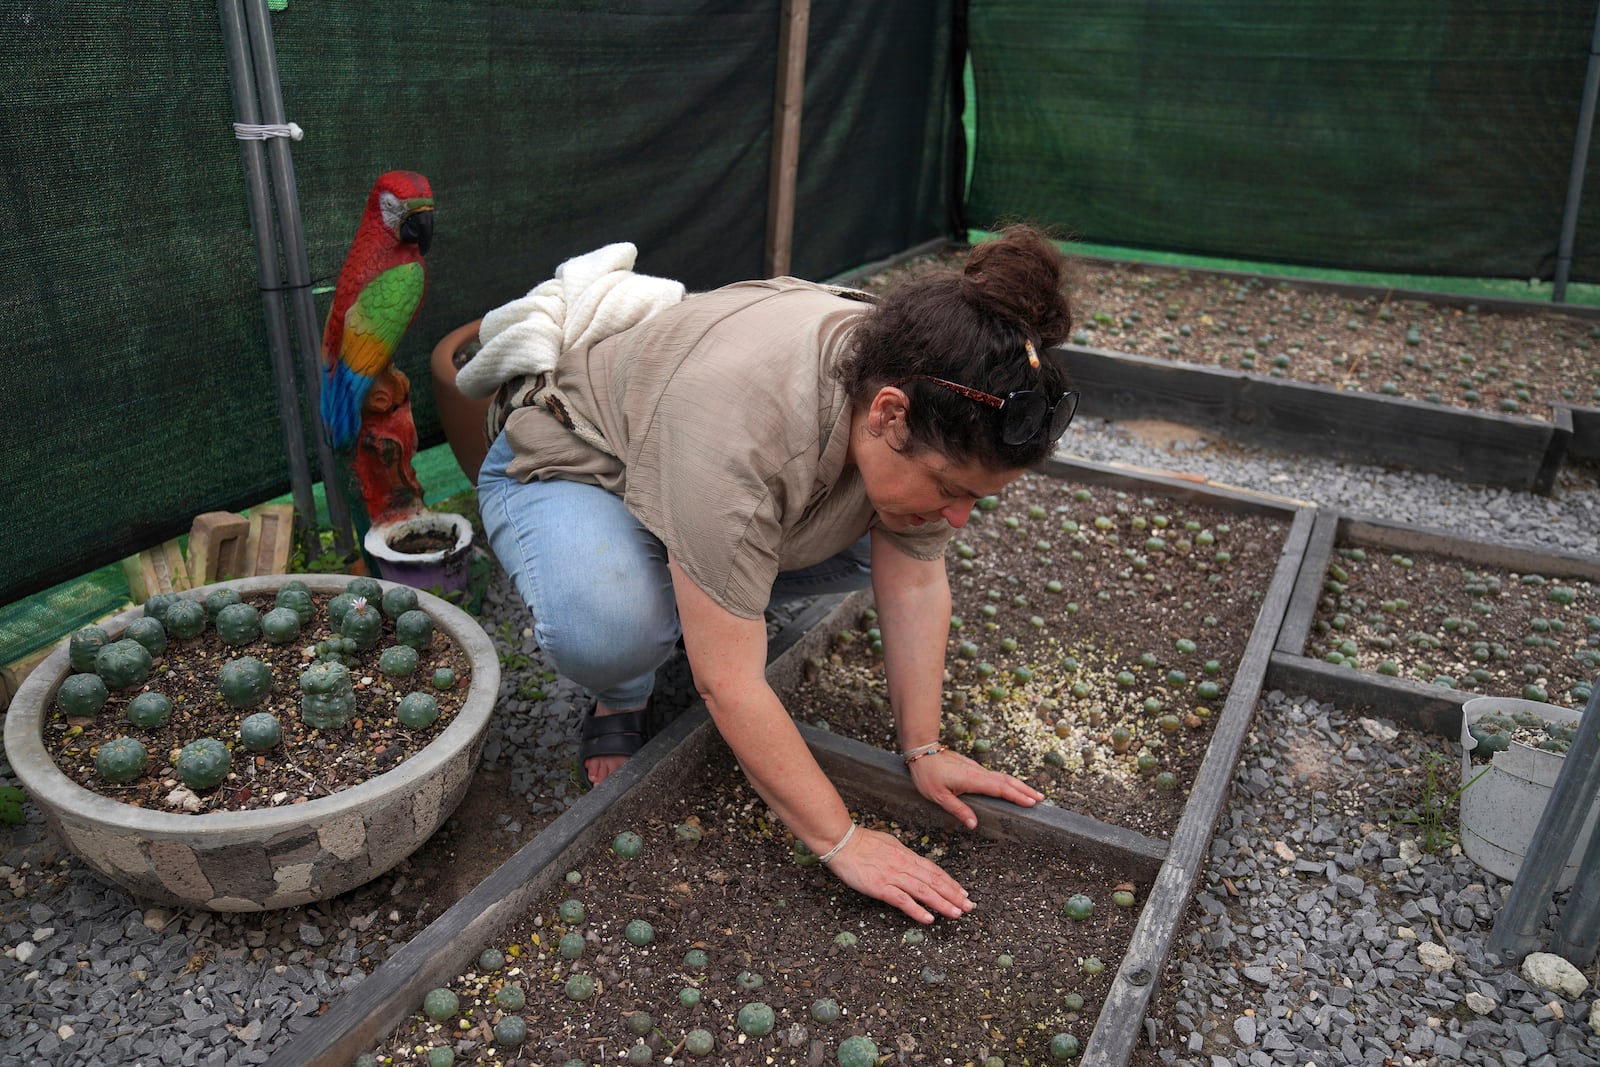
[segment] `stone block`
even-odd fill
[[[250,531],[250,521],[241,514],[221,511],[205,512],[195,518],[189,534],[187,564],[191,581],[197,585],[209,584],[222,579],[246,577],[254,573],[248,567],[246,548]]]
[[[159,546],[141,551],[137,555],[125,558],[122,563],[124,574],[133,602],[140,605],[157,593],[184,591],[193,587],[178,539],[173,539]]]
[[[360,812],[350,812],[329,820],[317,829],[318,837],[322,847],[339,860],[353,859],[365,853],[366,828]]]
[[[155,874],[162,886],[181,900],[207,900],[217,895],[207,878],[193,849],[186,845],[171,840],[151,842],[150,853]]]
[[[268,504],[250,508],[245,564],[253,576],[286,573],[294,538],[294,509],[292,504]]]
[[[272,891],[274,884],[273,864],[257,841],[214,848],[208,848],[198,854],[200,864],[216,895],[261,900]]]

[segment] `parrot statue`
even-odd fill
[[[410,417],[408,378],[392,363],[397,347],[419,311],[425,288],[424,257],[432,240],[434,200],[428,180],[422,174],[397,170],[381,174],[371,188],[360,223],[341,270],[325,326],[322,347],[324,374],[320,389],[321,417],[331,447],[346,458],[355,450],[355,466],[368,516],[377,523],[421,508],[422,491],[410,462],[416,448],[415,428]]]

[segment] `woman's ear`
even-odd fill
[[[903,441],[908,428],[907,419],[909,408],[909,399],[903,390],[896,386],[883,386],[875,395],[868,411],[867,430],[874,436],[888,436],[890,441],[898,446]]]

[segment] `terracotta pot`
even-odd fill
[[[296,804],[256,810],[187,814],[128,805],[80,786],[58,768],[44,743],[44,732],[56,715],[54,696],[70,670],[68,638],[33,672],[12,700],[4,721],[4,749],[17,777],[59,838],[91,867],[141,899],[227,913],[291,907],[331,898],[381,875],[421,846],[461,802],[476,769],[499,688],[499,661],[494,646],[475,619],[442,599],[419,591],[419,604],[473,665],[470,689],[454,720],[435,739],[396,767],[340,792]],[[338,593],[352,580],[350,575],[263,575],[196,588],[179,595],[202,602],[209,591],[226,587],[243,594],[274,591],[293,576],[318,593]],[[101,624],[114,639],[144,610],[134,607]]]
[[[471,398],[460,393],[455,384],[459,358],[464,361],[465,350],[477,344],[480,319],[462,326],[445,335],[433,348],[430,363],[433,391],[443,430],[458,464],[471,482],[476,485],[477,475],[491,443],[485,439],[484,422],[491,403],[490,398]]]

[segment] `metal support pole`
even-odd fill
[[[1600,784],[1600,689],[1594,691],[1579,722],[1577,732],[1548,798],[1521,867],[1487,941],[1487,949],[1500,955],[1509,965],[1540,947],[1537,932]]]
[[[1593,961],[1600,946],[1600,822],[1587,842],[1559,927],[1550,950],[1582,968]],[[1600,679],[1596,679],[1595,690],[1600,691]],[[1598,698],[1591,696],[1591,708]],[[1577,815],[1581,819],[1585,813],[1581,811]]]
[[[258,284],[289,469],[297,535],[308,552],[314,551],[317,522],[311,471],[305,441],[295,364],[280,292],[280,278],[270,199],[266,178],[263,146],[260,140],[244,139],[238,140],[247,188],[258,269]],[[221,0],[219,10],[237,122],[249,124],[259,123],[250,58],[239,0]]]
[[[1578,217],[1597,96],[1600,92],[1600,6],[1597,6],[1589,56],[1560,235],[1552,296],[1553,302],[1564,302],[1571,265]]]
[[[273,138],[266,147],[278,210],[277,216],[302,372],[307,385],[308,404],[315,415],[315,442],[336,549],[342,559],[354,558],[355,545],[350,511],[320,414],[320,385],[322,378],[321,335],[311,289],[312,283],[292,159],[286,138]],[[282,124],[286,122],[267,0],[245,0],[246,19],[264,124]]]

